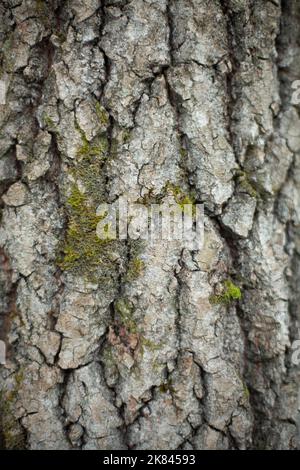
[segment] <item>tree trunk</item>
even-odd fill
[[[299,449],[299,368],[294,357],[299,338],[300,220],[300,125],[296,81],[300,79],[300,3],[296,0],[81,0],[3,0],[0,6],[1,69],[0,166],[2,203],[1,240],[1,340],[6,344],[6,362],[1,368],[1,439],[3,448],[55,449]],[[115,202],[121,196],[146,206],[167,201],[204,204],[204,245],[198,250],[185,248],[180,241],[162,239],[152,243],[136,238],[100,240],[96,233],[98,204]]]

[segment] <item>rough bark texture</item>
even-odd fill
[[[6,105],[0,105],[0,165],[2,201],[1,244],[1,339],[7,343],[7,364],[1,367],[1,440],[4,448],[55,449],[294,449],[300,446],[297,432],[299,371],[290,361],[290,347],[298,335],[300,290],[300,131],[299,106],[291,104],[292,82],[300,78],[299,0],[268,0],[3,0],[0,6],[1,80],[7,84]],[[158,241],[154,246],[136,241],[98,243],[94,233],[97,203],[114,201],[120,194],[145,203],[160,201],[172,196],[170,189],[205,206],[205,243],[202,251],[183,250],[179,242]],[[228,279],[241,288],[242,300],[223,303],[210,300],[219,299]]]

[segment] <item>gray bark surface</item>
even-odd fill
[[[0,104],[1,273],[0,278],[1,340],[7,344],[6,364],[0,367],[1,446],[5,448],[53,449],[299,449],[299,369],[291,360],[291,346],[299,338],[300,266],[300,106],[292,102],[293,82],[300,79],[300,2],[296,0],[56,0],[2,0],[0,7],[0,81],[6,85],[6,105]],[[112,202],[122,195],[146,204],[178,197],[205,205],[205,241],[202,250],[188,251],[179,242],[162,240],[153,245],[132,240],[99,243],[95,237],[96,208],[100,202]],[[241,298],[223,302],[225,285],[241,289]]]

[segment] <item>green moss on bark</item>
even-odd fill
[[[128,299],[124,298],[120,298],[120,299],[116,301],[115,306],[116,311],[120,317],[122,323],[125,327],[128,332],[130,333],[134,333],[134,334],[138,332],[137,325],[135,321],[133,316],[134,312],[134,307],[132,303]]]
[[[145,266],[145,264],[143,260],[138,257],[137,257],[130,260],[129,263],[126,275],[125,277],[127,281],[132,281],[136,279],[143,273]]]
[[[96,113],[100,122],[103,126],[108,126],[109,122],[109,115],[105,109],[106,108],[103,108],[99,102],[96,102],[95,109],[96,107]]]
[[[218,295],[214,295],[210,297],[210,302],[213,304],[229,304],[232,302],[236,300],[240,300],[242,298],[242,294],[240,288],[234,284],[231,280],[227,280],[225,281],[224,282],[224,286],[223,291],[222,293]]]
[[[74,184],[66,204],[68,223],[64,244],[62,248],[62,255],[58,263],[61,269],[86,276],[88,280],[94,281],[98,269],[101,265],[110,266],[112,263],[109,247],[111,241],[99,239],[96,233],[97,224],[104,216],[96,216],[96,208],[89,203],[87,196],[80,191],[78,187]]]
[[[11,450],[20,450],[25,449],[25,435],[19,423],[14,414],[14,409],[22,383],[24,379],[24,372],[21,370],[14,375],[15,383],[14,388],[8,391],[0,390],[0,430],[2,435],[3,445],[4,449]]]

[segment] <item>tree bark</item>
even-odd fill
[[[0,105],[1,273],[1,339],[6,345],[6,363],[1,366],[1,439],[3,448],[55,449],[299,449],[299,368],[290,356],[299,337],[300,223],[300,134],[299,105],[293,97],[295,81],[300,79],[300,2],[294,0],[78,0],[3,0],[0,6],[0,81],[6,102]],[[145,205],[172,200],[205,204],[204,246],[198,250],[185,249],[179,241],[159,240],[154,244],[131,239],[100,242],[95,233],[98,204],[115,202],[121,196]]]

